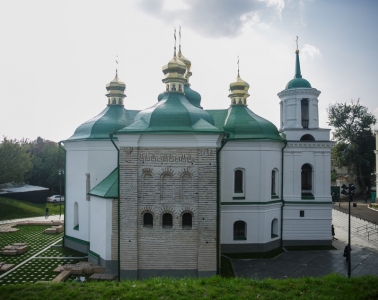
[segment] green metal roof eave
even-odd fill
[[[64,143],[66,142],[70,142],[87,141],[106,141],[111,139],[109,137],[105,138],[97,137],[90,138],[92,137],[86,137],[88,138],[84,138],[70,139],[65,140],[61,141]],[[118,138],[114,137],[113,140],[118,140]]]
[[[228,139],[229,140],[235,140],[233,141],[240,140],[244,140],[242,141],[248,140],[252,140],[257,141],[255,140],[264,141],[280,142],[284,142],[287,140],[280,138],[282,139],[274,138],[261,138],[255,137],[257,138],[249,137],[244,138],[240,137],[236,137],[236,138],[230,136]]]
[[[110,174],[92,189],[88,192],[88,195],[96,196],[102,198],[112,198],[110,199],[118,198],[118,168],[115,168]]]
[[[148,130],[122,131],[118,131],[114,133],[115,135],[130,134],[154,134],[158,135],[163,134],[199,134],[204,135],[217,134],[221,134],[226,132],[219,130],[200,131],[192,130],[175,130],[171,129],[167,130],[161,129],[157,129],[155,130]]]

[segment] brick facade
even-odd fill
[[[170,149],[164,148],[132,148],[120,147],[120,221],[121,277],[140,278],[157,275],[191,276],[206,276],[216,274],[217,269],[216,250],[217,242],[216,238],[217,228],[217,196],[216,149],[180,148]],[[117,202],[114,201],[113,212],[112,259],[117,259],[118,252],[117,235],[118,226],[117,219]],[[164,213],[169,213],[173,216],[172,228],[162,228],[162,217]],[[192,229],[182,228],[182,217],[183,213],[190,213],[192,217]],[[153,217],[153,227],[143,227],[143,213],[151,213]]]

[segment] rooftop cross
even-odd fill
[[[237,75],[238,79],[240,77],[239,72],[239,55],[238,58],[237,62],[238,68],[238,77]]]
[[[176,57],[176,28],[174,28],[174,57]]]
[[[118,61],[118,55],[116,55],[116,59],[115,60],[117,66],[119,64]],[[116,77],[117,79],[118,77],[118,69],[116,65]]]
[[[181,52],[181,26],[179,26],[179,52]]]

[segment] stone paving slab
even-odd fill
[[[333,246],[338,250],[299,251],[293,251],[285,252],[272,259],[231,259],[236,277],[243,277],[259,279],[270,278],[282,279],[289,277],[293,278],[304,277],[319,277],[330,274],[335,273],[347,276],[348,270],[348,264],[343,256],[344,248],[347,244],[348,238],[347,225],[348,219],[346,214],[333,210],[333,217],[339,222],[335,226],[335,231],[337,240],[332,241]],[[351,238],[351,245],[352,249],[351,258],[351,276],[373,275],[378,276],[378,250],[377,245],[352,233]]]

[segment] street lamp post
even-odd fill
[[[58,172],[60,180],[59,179],[60,183],[60,215],[59,219],[61,219],[61,198],[62,196],[61,197],[62,192],[61,185],[62,187],[61,180],[62,182],[61,178],[63,174],[64,176],[64,170],[59,170]]]
[[[347,250],[348,270],[348,278],[350,278],[351,274],[351,203],[352,195],[354,195],[355,188],[354,184],[349,184],[349,186],[344,185],[343,183],[341,194],[346,195],[348,195],[348,241]]]

